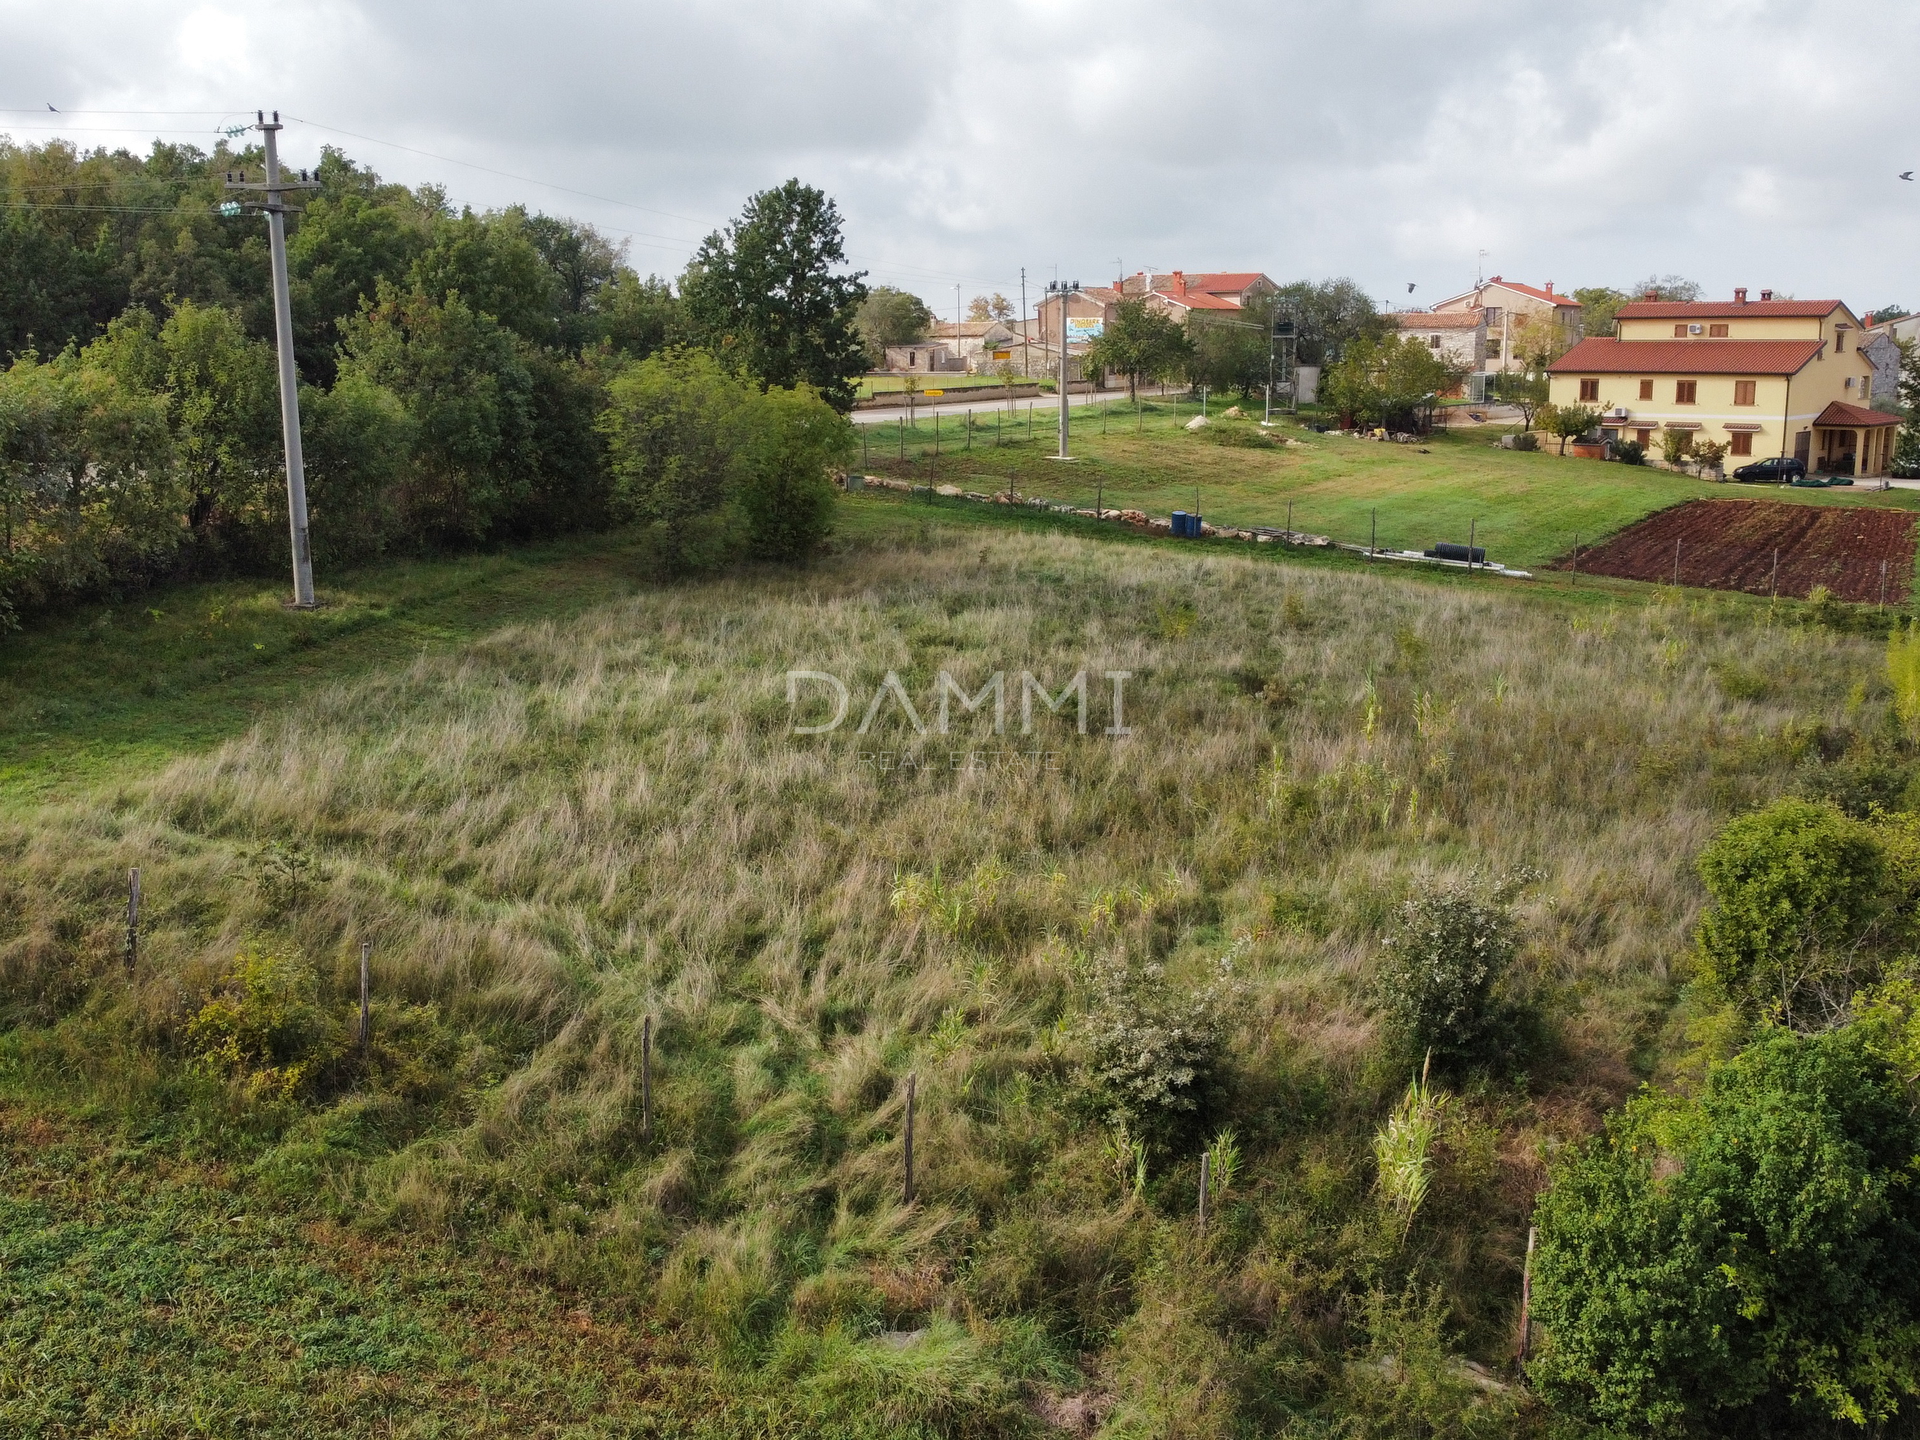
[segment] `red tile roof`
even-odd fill
[[[1261,272],[1220,272],[1187,276],[1188,289],[1198,289],[1210,293],[1243,292],[1255,283],[1266,278]]]
[[[1812,421],[1815,426],[1847,426],[1861,428],[1872,428],[1902,424],[1901,417],[1872,410],[1838,401],[1833,401]]]
[[[1404,330],[1421,330],[1476,329],[1483,321],[1483,311],[1476,309],[1469,310],[1432,312],[1426,311],[1396,312],[1391,317]]]
[[[1817,340],[1622,340],[1595,337],[1584,339],[1548,367],[1550,373],[1639,374],[1746,374],[1790,375],[1798,372],[1818,354],[1824,342]]]
[[[1615,315],[1620,319],[1689,319],[1756,317],[1791,318],[1820,318],[1829,314],[1843,303],[1836,300],[1762,300],[1743,303],[1732,301],[1693,302],[1639,301],[1623,305]]]
[[[1155,298],[1189,309],[1222,310],[1238,310],[1242,308],[1237,301],[1223,295],[1210,293],[1196,289],[1191,287],[1184,293],[1165,291],[1155,291]]]
[[[1579,302],[1565,295],[1495,276],[1486,282],[1486,287],[1499,286],[1557,306],[1569,306],[1575,308],[1580,308]]]

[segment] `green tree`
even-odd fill
[[[1167,378],[1180,372],[1192,355],[1188,337],[1177,322],[1149,306],[1143,298],[1129,298],[1117,302],[1115,316],[1089,346],[1085,359],[1088,368],[1120,373],[1127,377],[1129,399],[1136,398],[1140,383]]]
[[[641,277],[631,269],[622,269],[610,280],[599,296],[601,336],[615,351],[641,360],[679,341],[683,325],[679,302],[668,283],[656,276]]]
[[[1700,923],[1696,942],[1703,979],[1748,1014],[1790,1025],[1826,1025],[1843,1012],[1871,954],[1870,944],[1887,911],[1889,864],[1885,847],[1872,825],[1849,818],[1831,803],[1789,799],[1731,821],[1702,851],[1697,864],[1711,902]]]
[[[470,211],[437,220],[431,243],[410,266],[410,287],[439,302],[456,293],[467,310],[488,317],[535,344],[557,343],[561,339],[558,318],[561,282],[535,243],[524,211],[517,207],[483,216]]]
[[[1547,1334],[1530,1374],[1539,1392],[1561,1411],[1613,1433],[1674,1437],[1749,1437],[1864,1432],[1911,1414],[1920,1386],[1920,1193],[1911,1176],[1920,1146],[1920,1118],[1891,1068],[1874,1051],[1872,1027],[1858,1024],[1812,1036],[1768,1029],[1744,1054],[1713,1069],[1697,1100],[1646,1094],[1610,1121],[1603,1138],[1574,1148],[1558,1165],[1536,1213],[1542,1242],[1533,1262],[1535,1312]]]
[[[741,482],[741,504],[747,520],[752,549],[762,557],[787,562],[805,561],[813,556],[830,531],[836,498],[830,470],[845,465],[859,449],[852,423],[823,400],[809,385],[769,391],[754,402]]]
[[[295,348],[301,374],[314,384],[331,384],[335,372],[341,322],[357,314],[361,301],[374,297],[380,278],[401,279],[427,246],[433,218],[402,192],[399,201],[353,189],[337,193],[324,191],[307,205],[288,241],[290,289],[295,325]]]
[[[869,290],[856,310],[856,327],[866,347],[868,363],[875,369],[884,367],[886,347],[918,343],[925,338],[935,321],[933,313],[917,295],[889,286],[876,286]]]
[[[1379,313],[1370,297],[1352,279],[1341,278],[1315,282],[1302,280],[1280,287],[1273,298],[1273,313],[1292,318],[1296,326],[1296,359],[1303,365],[1329,365],[1341,359],[1350,343],[1363,339],[1382,341],[1396,330],[1392,317]]]
[[[1559,453],[1564,455],[1568,441],[1577,439],[1592,430],[1599,420],[1601,412],[1597,409],[1579,405],[1543,406],[1538,413],[1538,421],[1548,432],[1560,437]]]
[[[1697,283],[1676,274],[1662,275],[1651,275],[1629,288],[1629,303],[1644,300],[1650,296],[1657,301],[1689,303],[1699,301],[1703,288]]]
[[[301,393],[304,451],[313,549],[316,563],[323,566],[360,561],[377,556],[395,540],[399,524],[395,501],[411,462],[416,432],[413,419],[397,395],[360,374],[348,372],[329,389],[303,387]]]
[[[552,274],[557,344],[573,354],[608,335],[603,308],[610,289],[623,273],[631,273],[624,264],[621,247],[584,222],[537,214],[524,222],[525,235]]]
[[[755,195],[724,235],[716,231],[700,245],[682,282],[683,303],[693,332],[721,361],[754,377],[762,386],[783,388],[808,383],[842,413],[852,410],[856,379],[865,371],[866,353],[856,326],[856,314],[867,293],[862,273],[835,273],[845,260],[838,207],[821,191],[795,180]]]
[[[727,524],[723,512],[733,498],[742,472],[741,454],[749,435],[752,389],[703,351],[680,349],[663,352],[622,371],[608,385],[607,405],[598,422],[608,447],[615,516],[648,526],[664,561],[677,570],[709,568],[725,557]]]
[[[1891,467],[1893,474],[1901,478],[1920,478],[1920,347],[1912,340],[1900,342],[1902,358],[1898,391],[1899,406],[1905,418],[1897,433]]]
[[[401,528],[418,542],[474,541],[504,531],[530,491],[535,453],[533,381],[509,332],[453,292],[440,301],[419,290],[404,292],[383,279],[376,299],[345,325],[341,370],[393,392],[407,408],[417,434],[412,463],[396,497]]]
[[[1458,386],[1466,371],[1436,356],[1430,347],[1413,338],[1393,336],[1381,341],[1366,336],[1350,342],[1343,357],[1330,367],[1322,383],[1322,402],[1337,411],[1347,422],[1367,427],[1382,426],[1398,430],[1424,430],[1430,426],[1433,409],[1440,395]]]
[[[1611,337],[1615,330],[1615,317],[1619,309],[1629,302],[1629,297],[1621,291],[1602,286],[1575,289],[1571,295],[1582,307],[1582,335],[1589,337]]]
[[[1522,371],[1502,371],[1495,374],[1492,386],[1493,397],[1497,402],[1513,406],[1521,412],[1523,431],[1532,430],[1536,418],[1547,406],[1550,386],[1549,377],[1543,373]]]

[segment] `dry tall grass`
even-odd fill
[[[143,783],[4,823],[0,966],[17,1014],[51,1029],[50,1049],[129,1105],[150,1105],[196,1011],[250,940],[304,952],[345,1025],[360,939],[373,940],[377,1030],[411,1016],[459,1044],[462,1083],[425,1112],[397,1107],[346,1063],[279,1140],[279,1164],[297,1183],[327,1185],[359,1214],[480,1240],[566,1279],[636,1296],[750,1356],[798,1302],[800,1326],[892,1327],[1029,1315],[1069,1353],[1115,1345],[1104,1373],[1134,1426],[1180,1409],[1227,1420],[1340,1344],[1362,1289],[1419,1274],[1442,1281],[1482,1353],[1499,1351],[1539,1149],[1623,1094],[1654,1052],[1698,900],[1690,858],[1725,815],[1783,790],[1819,735],[1879,704],[1880,647],[1703,599],[1581,609],[1485,590],[1049,538],[934,535],[925,544],[847,553],[811,573],[662,588],[564,627],[529,626],[325,695]],[[1524,1094],[1494,1085],[1461,1095],[1436,1154],[1432,1193],[1404,1246],[1371,1199],[1368,1136],[1408,1077],[1374,1069],[1364,986],[1381,924],[1417,875],[1538,867],[1526,968],[1561,1041]],[[1198,978],[1236,944],[1242,994],[1229,1105],[1246,1157],[1206,1249],[1186,1231],[1198,1155],[1153,1155],[1144,1197],[1113,1175],[1100,1130],[1075,1111],[1067,1033],[1091,956],[1130,950]],[[1009,674],[1009,734],[995,741],[985,710],[922,740],[887,706],[870,735],[852,733],[883,674],[895,670],[925,717],[940,669],[975,691],[994,669]],[[789,669],[835,672],[855,689],[849,721],[830,736],[790,735]],[[1017,735],[1019,672],[1059,685],[1090,672],[1090,734],[1039,711],[1033,741]],[[304,842],[318,869],[304,898],[255,883],[251,855],[269,841]],[[116,978],[122,884],[131,864],[145,870],[147,935],[133,987]],[[900,1204],[902,1080],[918,1072],[920,1203]],[[1039,746],[1057,761],[952,769],[948,752]],[[640,1135],[643,1016],[658,1016],[652,1139]],[[1108,670],[1130,670],[1127,739],[1105,738]]]

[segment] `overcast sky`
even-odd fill
[[[282,0],[275,5],[0,1],[0,128],[19,140],[147,147],[155,136],[202,144],[261,105],[285,112],[287,159],[306,165],[330,142],[394,180],[442,183],[454,200],[483,208],[518,200],[628,236],[636,268],[668,274],[753,191],[796,175],[838,198],[855,264],[952,314],[955,292],[1036,290],[1052,277],[1106,282],[1121,268],[1264,270],[1279,280],[1349,274],[1389,308],[1445,298],[1484,271],[1569,289],[1676,271],[1725,296],[1734,285],[1920,309],[1920,186],[1895,177],[1920,165],[1920,7],[1909,0],[1623,0],[1601,7],[1547,0],[1375,0],[1229,7],[994,0],[974,4],[607,0]]]

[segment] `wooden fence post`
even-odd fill
[[[906,1089],[904,1143],[904,1203],[912,1205],[915,1199],[914,1168],[914,1136],[916,1089],[916,1075],[911,1073],[907,1076]]]
[[[1201,1159],[1198,1204],[1198,1213],[1199,1229],[1202,1236],[1206,1233],[1209,1215],[1209,1187],[1211,1158],[1210,1153],[1204,1151]]]
[[[1525,1259],[1523,1263],[1523,1282],[1519,1348],[1521,1363],[1526,1363],[1530,1358],[1530,1277],[1531,1259],[1535,1249],[1536,1228],[1530,1225]]]
[[[649,1014],[643,1021],[642,1056],[642,1140],[651,1140],[651,1080],[652,1018]]]
[[[364,1059],[370,1048],[370,957],[372,946],[371,941],[362,941],[359,960],[359,988],[360,1006],[358,1042]]]
[[[135,867],[129,870],[128,899],[126,918],[126,962],[129,973],[135,969],[138,957],[139,935],[139,918],[141,895],[141,881],[139,868]]]

